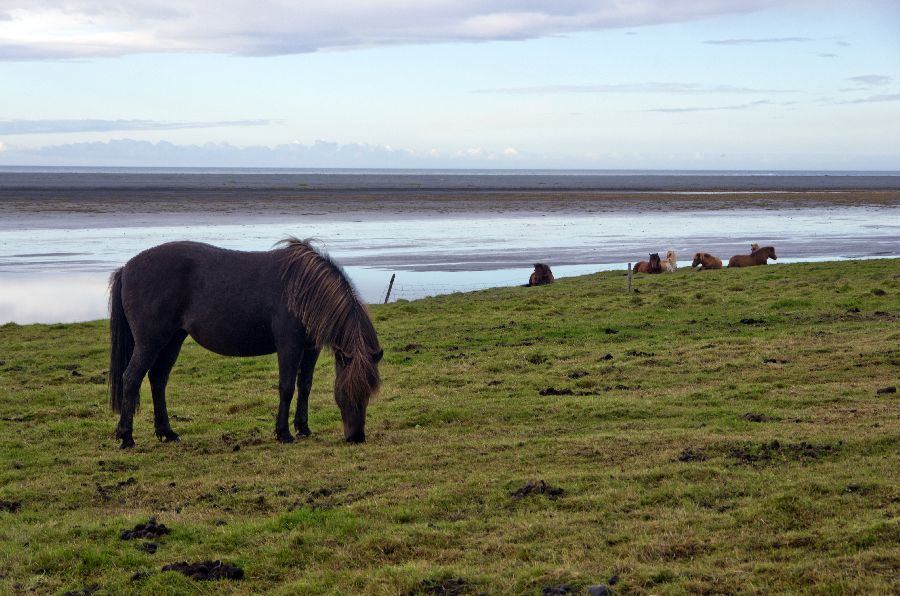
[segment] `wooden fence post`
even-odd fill
[[[632,269],[630,261],[627,265],[628,269],[627,270],[627,291],[629,292],[631,291],[632,273]]]
[[[395,279],[396,274],[392,274],[386,294],[384,301],[384,305],[388,303],[389,299]]]

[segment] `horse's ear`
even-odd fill
[[[374,362],[377,363],[381,361],[383,357],[384,353],[383,349],[380,349],[373,357]]]

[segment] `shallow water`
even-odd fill
[[[550,263],[557,277],[624,268],[627,263],[647,258],[648,253],[676,249],[681,267],[689,265],[693,252],[708,251],[726,260],[733,254],[747,254],[750,242],[776,246],[780,262],[900,256],[900,206],[881,207],[839,207],[824,209],[673,211],[547,214],[510,214],[440,217],[423,213],[415,216],[380,217],[377,221],[343,221],[306,215],[302,221],[243,223],[236,213],[228,224],[192,225],[130,225],[109,220],[104,226],[70,229],[55,223],[43,228],[38,220],[13,229],[0,229],[0,322],[66,322],[106,317],[106,287],[109,273],[139,251],[172,240],[190,239],[241,250],[267,250],[279,239],[289,235],[319,239],[319,245],[343,265],[365,301],[382,302],[392,272],[398,274],[391,299],[412,299],[428,295],[526,283],[534,262]]]

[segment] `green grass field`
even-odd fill
[[[614,593],[898,593],[900,583],[900,401],[897,393],[875,393],[900,382],[900,260],[874,260],[636,276],[637,293],[626,293],[624,271],[564,279],[549,287],[497,289],[371,308],[385,352],[382,393],[370,404],[366,444],[345,445],[331,390],[332,357],[322,356],[310,402],[312,437],[284,446],[273,439],[277,378],[275,356],[243,359],[218,357],[188,340],[169,384],[169,410],[181,444],[158,443],[154,436],[148,385],[135,424],[136,450],[119,451],[106,392],[107,322],[0,327],[0,510],[0,594],[95,589],[104,594],[137,593],[540,594],[543,588],[565,584],[580,590],[618,575]],[[168,563],[219,559],[243,567],[246,579],[199,582],[160,568]],[[152,516],[172,529],[152,555],[119,534]],[[512,494],[541,479],[563,494]]]

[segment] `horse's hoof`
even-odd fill
[[[279,434],[277,437],[278,441],[282,443],[293,443],[294,441],[294,437],[289,433],[285,433],[287,434]]]
[[[180,438],[178,434],[170,430],[166,432],[158,433],[157,434],[158,439],[162,442],[180,442]]]
[[[300,439],[311,436],[312,434],[311,430],[308,428],[304,428],[306,429],[297,429],[297,438]]]
[[[123,439],[120,445],[120,449],[130,449],[134,448],[135,444],[134,440],[130,438],[126,438],[124,439]]]

